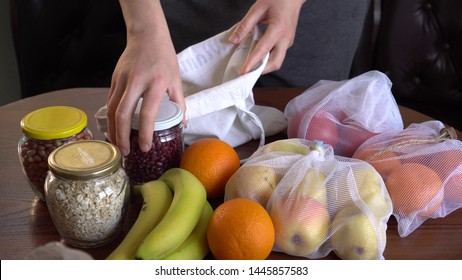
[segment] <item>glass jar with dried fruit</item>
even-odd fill
[[[51,106],[35,110],[23,117],[20,123],[22,132],[18,142],[18,152],[23,171],[31,187],[35,194],[40,200],[45,201],[44,192],[44,183],[48,170],[48,157],[53,150],[67,143],[76,141],[93,139],[93,135],[87,126],[87,117],[84,111],[74,107],[64,106]]]
[[[130,153],[124,159],[124,167],[130,179],[131,186],[138,185],[158,178],[167,170],[174,167],[179,167],[180,162],[184,149],[184,138],[182,122],[183,114],[181,107],[176,103],[164,98],[160,104],[155,123],[152,144],[152,148],[147,152],[141,152],[139,145],[139,136],[138,132],[139,124],[139,116],[142,100],[141,98],[133,117],[131,125],[130,144]]]

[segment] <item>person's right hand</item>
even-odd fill
[[[263,59],[268,52],[270,53],[269,59],[262,73],[263,74],[279,70],[284,60],[287,51],[293,44],[295,37],[300,11],[306,0],[259,0],[254,3],[241,21],[237,24],[235,29],[229,39],[233,44],[239,44],[251,31],[257,24],[261,23],[267,26],[265,32],[255,47],[242,66],[241,70],[241,74],[247,73],[254,68],[257,63]]]
[[[177,57],[159,1],[120,1],[127,26],[127,45],[116,66],[113,75],[109,94],[107,99],[108,113],[107,111],[109,140],[118,146],[124,156],[128,155],[130,151],[129,137],[131,129],[131,120],[139,99],[143,98],[140,114],[139,133],[139,143],[141,151],[146,152],[151,148],[155,122],[159,106],[164,94],[167,93],[172,101],[176,102],[185,110],[185,103],[182,90],[182,86]]]

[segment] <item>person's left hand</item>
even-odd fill
[[[262,74],[272,72],[280,69],[284,60],[287,51],[292,45],[294,41],[300,10],[306,0],[292,0],[288,1],[274,0],[257,0],[249,10],[242,20],[238,23],[230,37],[229,41],[235,44],[239,44],[253,29],[259,22],[267,25],[266,31],[257,44],[255,48],[242,66],[240,73],[243,74],[253,69],[256,64],[263,59],[269,51],[270,57]]]

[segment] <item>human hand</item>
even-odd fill
[[[149,8],[146,4],[135,12],[129,7],[122,6],[127,25],[127,45],[115,68],[107,101],[108,109],[107,113],[109,138],[113,144],[117,145],[124,156],[130,154],[130,146],[129,137],[131,129],[131,119],[141,96],[143,100],[140,112],[139,135],[139,143],[141,151],[146,152],[151,149],[155,122],[159,106],[164,94],[167,93],[171,101],[178,102],[185,112],[185,103],[182,90],[182,86],[177,56],[160,6],[155,8],[158,16],[144,12]],[[133,19],[143,18],[143,14],[158,21],[136,25]],[[138,1],[126,1],[134,3]]]
[[[228,40],[235,44],[239,44],[252,30],[259,22],[267,25],[266,30],[254,49],[242,66],[240,71],[242,75],[253,69],[257,63],[263,59],[268,52],[270,53],[269,59],[262,73],[263,74],[279,70],[284,60],[287,50],[293,45],[300,9],[306,0],[292,0],[288,1],[274,0],[257,0],[249,10],[242,20],[238,24]]]

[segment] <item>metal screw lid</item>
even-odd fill
[[[154,127],[155,131],[165,130],[174,126],[178,124],[182,121],[183,117],[183,113],[180,105],[167,99],[168,98],[163,98],[160,104],[155,123]],[[139,126],[140,110],[143,99],[140,99],[138,103],[137,107],[133,115],[131,125],[132,129],[138,130]]]
[[[23,117],[20,123],[23,133],[32,138],[43,140],[47,140],[67,138],[81,132],[87,125],[87,117],[84,111],[80,110],[80,109],[68,106],[51,106],[35,110]]]
[[[118,148],[111,143],[98,140],[86,140],[68,143],[58,148],[51,153],[48,159],[49,168],[55,175],[65,179],[78,180],[87,180],[106,176],[113,173],[115,171],[121,166],[121,154]]]

